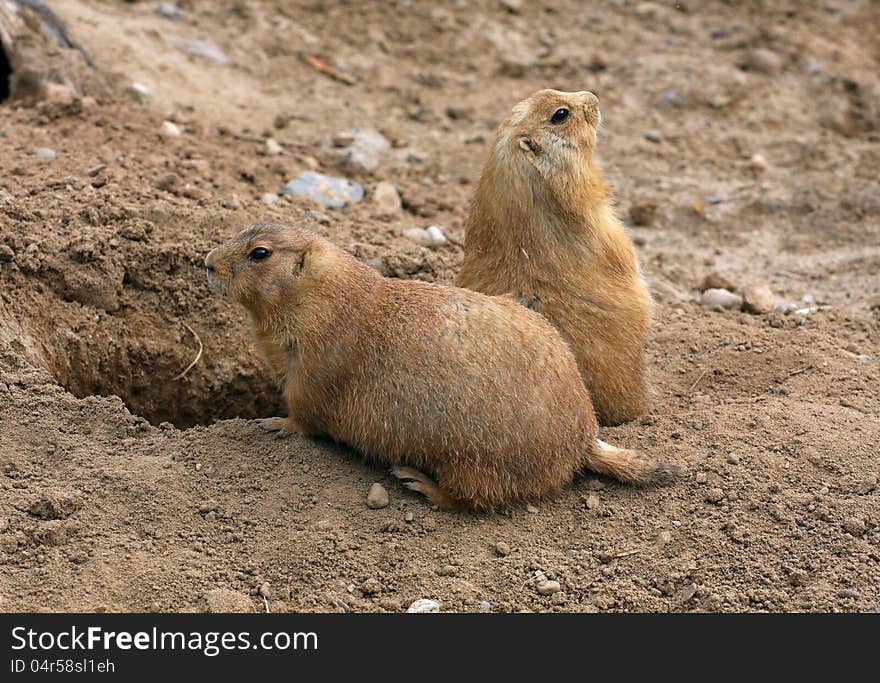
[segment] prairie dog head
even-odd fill
[[[333,255],[329,245],[312,233],[290,225],[268,224],[257,224],[243,230],[207,255],[205,262],[210,286],[232,297],[246,308],[260,324],[267,325],[282,318],[285,308],[296,305],[303,295],[305,277],[319,273]]]
[[[601,120],[597,96],[589,90],[571,93],[547,89],[535,93],[515,106],[506,122],[502,125],[496,146],[495,153],[509,159],[518,155],[543,175],[559,172],[571,167],[591,160]]]

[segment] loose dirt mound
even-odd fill
[[[586,10],[581,3],[352,3],[289,3],[189,1],[178,20],[156,14],[154,3],[63,1],[51,4],[112,86],[114,96],[57,92],[36,107],[0,106],[0,610],[204,610],[230,590],[250,597],[254,610],[400,611],[417,598],[435,598],[444,610],[562,610],[869,610],[880,606],[880,459],[880,188],[880,104],[878,94],[880,9],[872,2],[735,4],[621,2]],[[598,92],[605,121],[599,148],[625,217],[632,215],[636,242],[658,304],[650,355],[657,403],[650,417],[603,433],[608,442],[662,453],[688,469],[679,486],[642,491],[590,475],[540,507],[478,517],[441,513],[345,448],[311,438],[276,441],[249,421],[281,410],[240,310],[208,291],[201,266],[205,253],[233,230],[260,220],[304,223],[391,276],[450,282],[460,268],[463,217],[495,126],[521,96],[543,86]],[[261,199],[305,169],[352,177],[368,190],[363,202],[333,211],[285,196],[270,205]],[[763,282],[794,307],[757,316],[698,304],[705,277],[714,272],[736,289]],[[378,129],[392,143],[371,172],[344,155],[353,127]],[[404,229],[439,224],[451,241],[432,250],[402,236]],[[372,194],[380,180],[396,186],[403,208],[377,203]],[[374,480],[390,492],[390,506],[369,510],[364,499]],[[561,584],[550,596],[537,592],[536,571]],[[320,74],[302,55],[319,58],[335,75]]]

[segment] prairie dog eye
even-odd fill
[[[553,114],[550,120],[551,124],[558,124],[566,120],[570,114],[570,110],[565,107],[559,107]]]
[[[271,253],[269,249],[262,247],[256,247],[251,251],[249,255],[249,259],[257,261],[258,260],[263,260],[269,257]]]

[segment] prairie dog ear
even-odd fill
[[[541,148],[531,137],[520,137],[518,140],[518,146],[524,153],[525,160],[534,168],[540,172],[541,161],[540,154]]]

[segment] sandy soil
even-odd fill
[[[179,21],[159,16],[154,2],[59,0],[52,4],[107,78],[114,96],[0,109],[0,610],[194,611],[233,608],[280,611],[402,611],[416,598],[435,599],[444,611],[517,611],[868,611],[880,607],[880,98],[880,7],[873,2],[605,3],[484,1],[387,3],[185,1]],[[453,242],[432,251],[402,236],[403,229],[437,224],[456,241],[494,128],[519,98],[545,86],[599,93],[604,122],[599,151],[624,215],[654,202],[657,215],[631,230],[658,305],[650,352],[656,402],[650,417],[602,433],[607,441],[662,453],[688,470],[677,486],[642,491],[586,474],[556,500],[481,516],[442,513],[346,448],[305,438],[274,441],[252,419],[278,413],[279,403],[238,308],[211,295],[201,265],[206,252],[232,231],[262,219],[306,224],[391,276],[450,282],[460,266],[462,250]],[[260,199],[306,168],[343,175],[332,137],[353,126],[378,128],[393,144],[374,173],[348,173],[367,188],[365,201],[337,211],[285,198],[269,206]],[[727,278],[735,289],[761,282],[801,310],[757,315],[700,306],[699,293],[709,274]],[[215,40],[228,58],[221,64],[183,53],[174,37]],[[404,207],[389,215],[370,196],[380,180],[396,185]],[[303,51],[345,70],[351,85],[318,73],[301,59]],[[366,491],[378,480],[391,494],[388,508],[368,509]],[[538,571],[562,585],[552,597],[536,592]],[[147,85],[152,96],[139,102],[128,91],[133,81]],[[277,138],[286,153],[267,157],[265,137]],[[179,138],[159,135],[164,120],[177,122]],[[174,379],[198,353],[204,353],[184,378]]]

